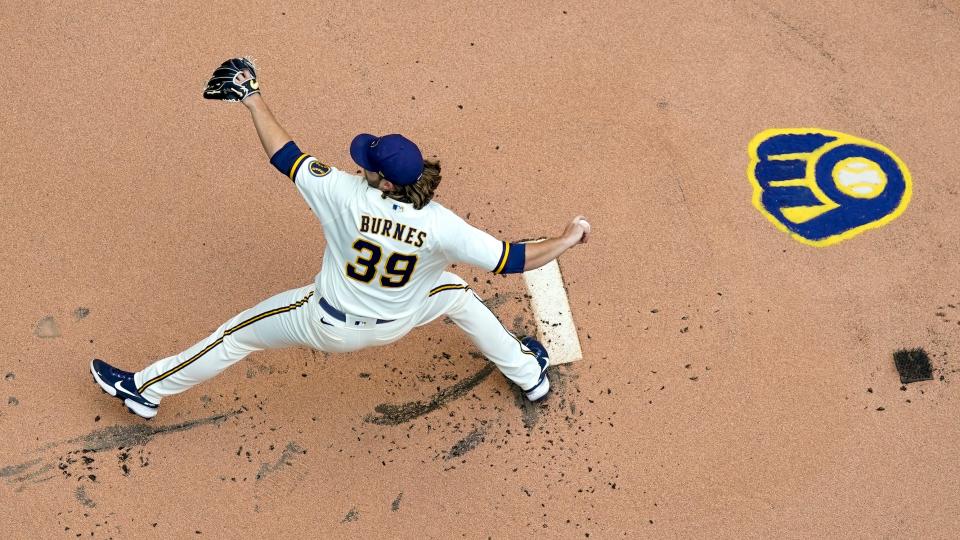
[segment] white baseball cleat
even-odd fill
[[[525,346],[535,353],[537,361],[540,367],[540,377],[538,383],[529,389],[524,390],[526,396],[529,401],[535,402],[545,397],[549,392],[550,388],[550,384],[547,372],[549,365],[549,356],[544,346],[537,340],[529,336],[525,336],[520,339],[521,344]]]

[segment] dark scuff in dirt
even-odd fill
[[[484,441],[484,437],[486,430],[484,427],[478,427],[473,430],[465,437],[456,443],[450,450],[444,458],[444,460],[450,460],[461,456],[474,449]]]
[[[43,460],[38,458],[21,464],[0,468],[0,478],[4,478],[5,482],[9,484],[19,484],[14,491],[19,492],[25,488],[28,482],[32,484],[44,482],[54,478],[56,474],[49,474],[54,468],[53,463],[45,463],[41,464]],[[40,464],[39,468],[33,468]]]
[[[0,476],[9,484],[20,484],[16,491],[22,490],[28,483],[39,483],[53,478],[53,476],[39,477],[57,467],[65,478],[75,477],[96,481],[94,458],[86,455],[108,450],[120,449],[121,468],[126,476],[130,469],[123,468],[127,461],[123,456],[132,447],[144,445],[158,435],[184,431],[205,425],[216,424],[240,413],[237,411],[170,425],[153,427],[142,423],[137,424],[117,425],[93,431],[85,435],[64,441],[48,443],[41,447],[38,452],[49,452],[54,448],[69,445],[74,448],[63,453],[56,452],[48,453],[46,458],[38,458],[18,464],[0,467]],[[148,462],[141,452],[140,458],[141,467],[146,466]]]
[[[157,435],[173,433],[187,430],[206,425],[215,424],[235,415],[239,412],[232,412],[171,425],[154,427],[143,423],[124,425],[117,425],[94,431],[84,436],[66,441],[69,444],[83,442],[82,449],[96,451],[121,447],[128,447],[145,445]]]
[[[495,292],[493,296],[482,301],[488,308],[492,310],[506,303],[511,297],[508,295],[497,292]]]
[[[266,463],[262,463],[256,475],[256,480],[259,481],[268,475],[292,464],[292,458],[298,454],[305,454],[306,450],[301,447],[295,442],[291,441],[286,446],[277,460],[272,464]]]
[[[400,492],[391,504],[391,511],[395,512],[399,510],[401,501],[404,492]]]
[[[377,414],[369,414],[363,418],[365,422],[380,425],[399,425],[436,410],[450,402],[463,396],[490,375],[496,369],[494,364],[488,363],[477,373],[433,395],[427,402],[419,401],[409,402],[397,405],[389,404],[379,404],[374,409]]]
[[[20,464],[7,466],[0,468],[0,478],[4,478],[20,474],[33,466],[43,461],[40,458]]]
[[[537,402],[531,402],[527,400],[523,391],[517,387],[514,387],[515,396],[515,402],[521,412],[523,425],[528,431],[532,430],[536,425],[539,419],[541,406],[551,398],[549,394],[544,398]],[[555,391],[552,387],[550,393]],[[553,383],[551,376],[551,384]]]
[[[551,387],[547,396],[536,402],[530,402],[519,387],[513,386],[515,403],[521,412],[524,427],[529,431],[533,429],[539,421],[542,413],[549,402],[565,394],[570,368],[569,363],[547,368]]]
[[[893,355],[894,362],[899,375],[901,383],[904,384],[933,379],[932,367],[929,356],[923,348],[916,348],[912,349],[903,349],[896,351]]]
[[[94,508],[96,504],[85,492],[85,486],[80,486],[75,489],[75,499],[79,502],[84,506],[88,508]]]
[[[353,522],[359,519],[360,513],[355,507],[349,511],[341,522],[342,523],[346,523]]]

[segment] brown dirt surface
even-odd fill
[[[491,2],[315,3],[77,2],[3,3],[0,38],[4,50],[0,206],[4,311],[0,340],[0,527],[5,538],[260,537],[490,537],[955,538],[960,519],[957,360],[960,342],[959,102],[960,6],[956,1]],[[294,348],[253,355],[212,381],[165,401],[156,419],[142,422],[92,384],[87,364],[95,356],[132,371],[188,346],[240,311],[273,294],[312,281],[325,244],[318,223],[290,183],[268,166],[244,108],[200,98],[207,76],[222,60],[241,53],[255,56],[271,108],[301,146],[331,164],[350,169],[348,143],[357,132],[403,132],[445,163],[439,201],[500,238],[515,239],[558,233],[569,218],[583,212],[593,225],[593,239],[560,259],[585,358],[554,371],[554,392],[544,405],[529,406],[451,324],[434,323],[390,347],[337,356]],[[802,245],[774,228],[752,205],[746,144],[761,130],[776,127],[822,127],[877,141],[897,152],[914,174],[913,200],[904,214],[888,225],[824,249]],[[529,331],[535,324],[519,276],[497,277],[457,267],[510,328]],[[901,385],[893,353],[919,348],[929,355],[934,379]]]

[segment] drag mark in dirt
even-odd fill
[[[817,36],[811,32],[804,29],[798,25],[787,20],[783,15],[776,11],[761,5],[757,2],[753,2],[757,7],[765,12],[780,25],[784,27],[794,36],[798,38],[812,48],[822,57],[842,72],[846,72],[843,66],[838,63],[834,55],[826,47],[823,38]]]
[[[19,474],[27,470],[31,467],[43,461],[40,458],[20,464],[7,466],[0,468],[0,478],[5,478]]]
[[[256,481],[259,481],[268,475],[281,469],[286,466],[292,465],[291,460],[297,454],[305,454],[306,450],[302,448],[295,442],[290,441],[274,464],[262,463],[256,475]]]
[[[82,449],[94,451],[98,451],[118,447],[128,447],[145,445],[156,436],[183,431],[206,425],[215,424],[240,413],[237,411],[189,421],[181,423],[155,427],[144,424],[118,425],[94,431],[86,435],[66,441],[66,444],[83,443]]]
[[[541,419],[541,415],[551,407],[550,402],[558,402],[558,409],[567,409],[567,387],[569,380],[578,378],[572,371],[569,364],[563,364],[558,366],[552,366],[548,368],[548,374],[551,386],[550,392],[547,397],[537,402],[530,402],[520,388],[514,386],[514,401],[521,414],[523,425],[528,432],[533,430]],[[571,407],[575,408],[575,404],[571,403]]]
[[[57,466],[66,478],[74,475],[69,470],[79,467],[85,470],[76,476],[96,482],[96,475],[88,473],[93,470],[95,459],[87,455],[106,450],[127,449],[136,446],[143,446],[156,436],[189,430],[197,427],[219,423],[240,413],[237,411],[180,423],[155,427],[144,424],[118,425],[92,431],[85,435],[64,441],[49,443],[41,447],[37,452],[47,452],[46,456],[34,459],[17,464],[0,467],[0,476],[7,484],[16,485],[15,491],[21,491],[29,484],[38,483],[53,479],[55,475],[43,475]],[[64,446],[73,447],[64,453],[54,450]]]
[[[476,448],[479,444],[483,442],[486,429],[483,427],[478,427],[473,430],[465,437],[456,443],[450,450],[444,458],[446,460],[457,458]]]
[[[84,486],[78,486],[75,491],[75,498],[79,503],[88,508],[94,508],[97,504],[86,494]]]
[[[495,369],[494,364],[489,363],[475,374],[447,388],[442,389],[425,402],[421,401],[406,402],[398,405],[388,404],[379,404],[374,409],[377,414],[369,414],[363,418],[365,422],[380,425],[397,425],[405,423],[434,411],[463,396],[490,375]]]

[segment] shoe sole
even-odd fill
[[[541,400],[550,392],[550,384],[549,377],[544,373],[544,379],[539,385],[530,391],[525,393],[527,398],[531,402],[536,402]]]
[[[156,416],[157,410],[153,408],[146,407],[129,398],[122,398],[126,407],[130,412],[148,420]],[[120,398],[117,394],[117,390],[103,381],[98,375],[91,361],[90,369],[94,380],[103,392],[114,397]]]

